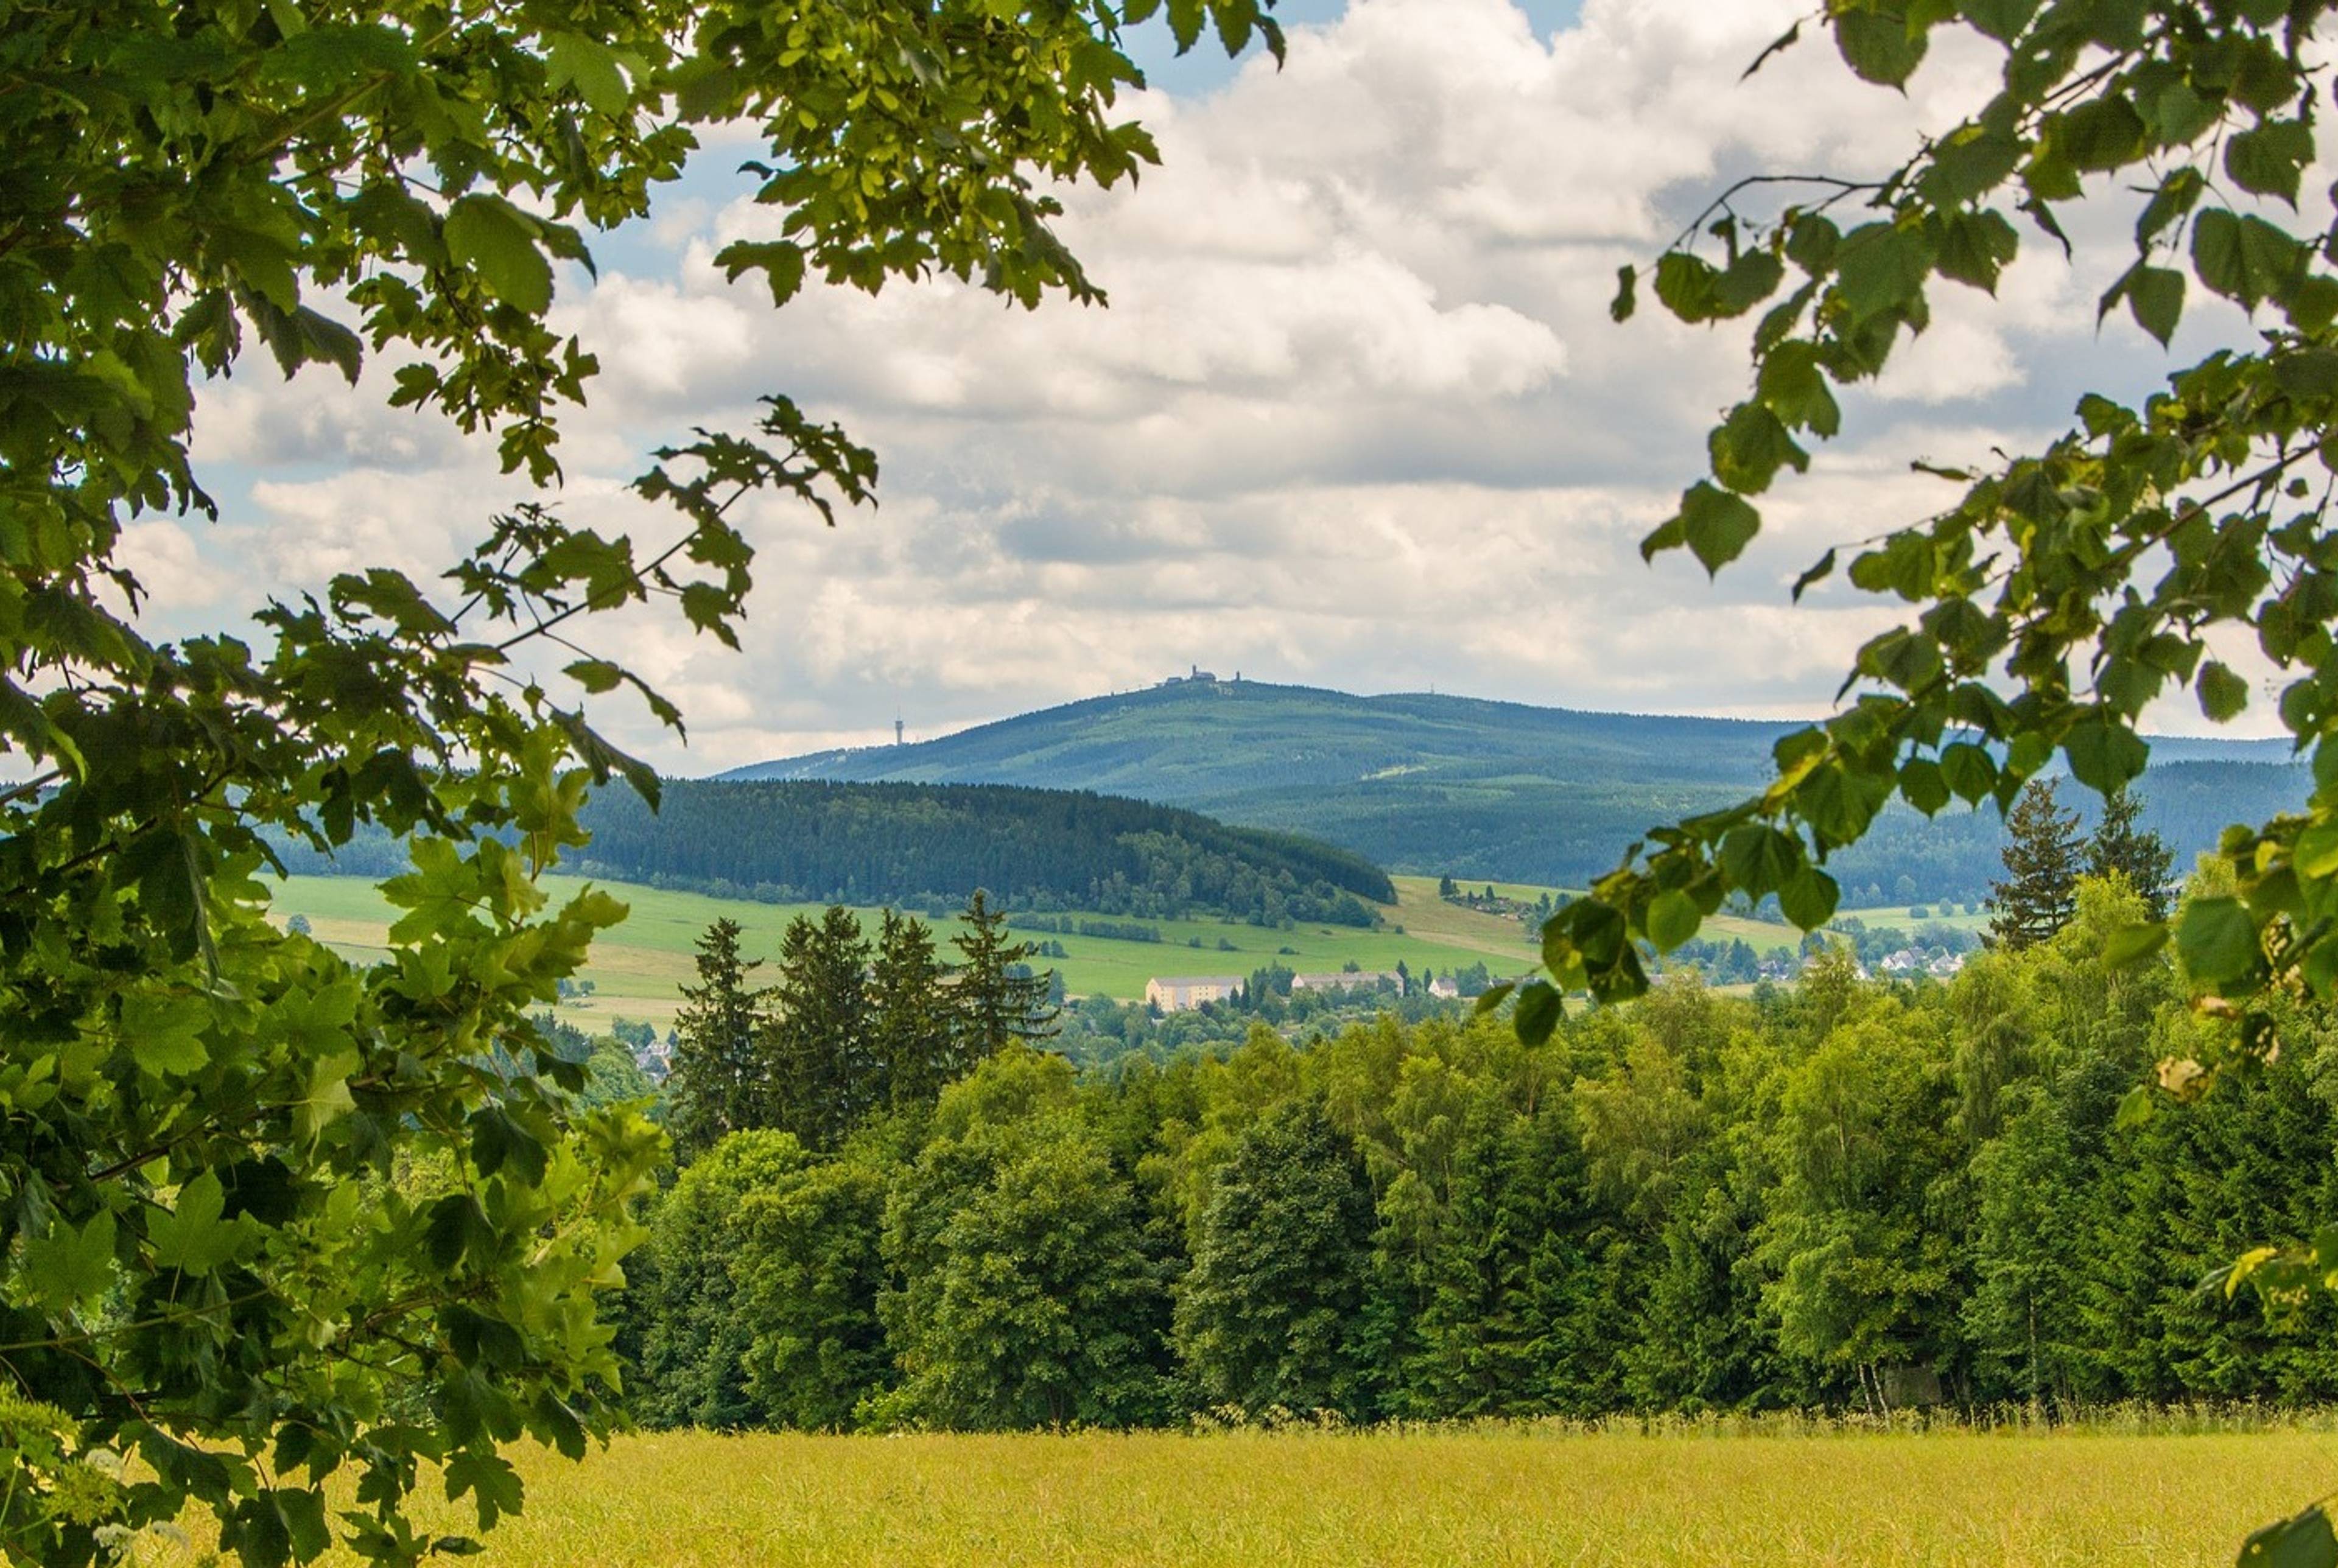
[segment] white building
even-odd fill
[[[1165,1013],[1193,1010],[1207,1003],[1229,1000],[1245,985],[1242,978],[1232,976],[1183,976],[1149,978],[1145,994],[1147,1003]]]
[[[1345,971],[1345,972],[1294,975],[1292,983],[1292,991],[1345,988],[1374,989],[1382,980],[1402,990],[1403,979],[1393,972]]]
[[[1428,989],[1432,997],[1442,999],[1458,999],[1461,994],[1457,982],[1449,976],[1432,977]]]

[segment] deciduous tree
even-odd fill
[[[556,289],[591,264],[586,235],[643,216],[712,123],[757,133],[770,236],[725,247],[717,264],[784,301],[813,278],[860,288],[947,272],[1019,300],[1102,298],[1053,230],[1047,181],[1130,178],[1154,148],[1113,103],[1137,77],[1119,33],[1161,6],[813,0],[776,27],[769,6],[714,0],[551,6],[521,0],[93,0],[0,8],[0,710],[11,787],[0,794],[0,1341],[40,1421],[0,1432],[0,1455],[20,1480],[0,1518],[9,1553],[63,1564],[199,1500],[219,1516],[224,1553],[266,1564],[328,1547],[327,1479],[351,1465],[365,1475],[337,1531],[363,1556],[409,1563],[435,1547],[403,1509],[427,1460],[488,1525],[522,1501],[499,1446],[526,1432],[580,1454],[614,1368],[594,1298],[615,1285],[657,1137],[632,1114],[573,1109],[583,1065],[548,1054],[529,1023],[624,908],[595,890],[552,908],[537,876],[579,842],[578,807],[597,781],[657,782],[595,732],[587,701],[625,687],[677,726],[673,706],[578,641],[595,614],[657,599],[697,631],[732,642],[752,563],[732,508],[751,490],[801,497],[820,514],[869,497],[874,457],[775,396],[752,430],[678,437],[633,486],[672,524],[649,544],[572,524],[538,492],[559,477],[558,425],[597,367],[548,317]],[[260,634],[154,642],[134,619],[144,593],[119,551],[134,515],[216,511],[192,455],[196,377],[245,363],[246,349],[359,379],[368,352],[383,363],[364,388],[493,442],[514,488],[435,590],[387,566],[355,570],[258,616]],[[363,968],[265,919],[270,844],[293,838],[327,851],[376,828],[409,845],[384,961]],[[1174,0],[1166,14],[1183,45],[1212,25],[1235,49],[1264,28],[1261,0]],[[113,1451],[143,1462],[118,1474],[84,1456]]]

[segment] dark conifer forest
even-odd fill
[[[1395,893],[1386,875],[1362,858],[1292,834],[1228,827],[1194,812],[1090,793],[1007,787],[695,781],[668,781],[655,814],[634,795],[608,791],[585,814],[594,839],[576,864],[584,872],[655,886],[772,902],[956,904],[977,887],[1010,908],[1071,909],[1160,919],[1213,913],[1269,925],[1286,919],[1369,926],[1376,917],[1366,901],[1392,902]]]

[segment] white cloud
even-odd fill
[[[1803,0],[1589,0],[1578,24],[1540,38],[1508,0],[1355,0],[1336,24],[1295,30],[1287,70],[1257,60],[1207,98],[1133,97],[1167,160],[1132,188],[1067,191],[1064,231],[1113,304],[1023,311],[949,279],[869,295],[816,287],[776,315],[755,278],[729,285],[711,259],[729,239],[772,232],[775,215],[699,173],[595,286],[567,274],[557,318],[603,359],[591,406],[568,420],[566,508],[604,526],[665,527],[618,488],[652,446],[693,425],[743,424],[760,393],[780,389],[879,450],[883,504],[826,530],[800,507],[765,500],[749,510],[761,583],[742,657],[630,612],[602,635],[684,703],[693,731],[685,754],[643,724],[619,727],[665,765],[691,772],[889,732],[897,710],[921,733],[1151,680],[1187,663],[1361,690],[1428,687],[1583,707],[1773,713],[1820,710],[1882,611],[1838,590],[1789,610],[1785,587],[1819,551],[1920,514],[1947,497],[1907,459],[1970,460],[2060,424],[2102,284],[2034,240],[1993,299],[1950,289],[1932,328],[1879,386],[1850,401],[1845,441],[1768,500],[1771,532],[1715,584],[1681,556],[1644,566],[1635,546],[1702,463],[1704,429],[1745,384],[1744,328],[1687,329],[1650,309],[1624,329],[1606,317],[1616,265],[1648,259],[1726,181],[1754,171],[1874,174],[1983,95],[1994,54],[1976,40],[1942,39],[1906,99],[1855,82],[1819,34],[1741,84],[1744,66],[1801,13]],[[378,373],[354,396],[312,374],[288,390],[253,372],[204,397],[202,456],[248,478],[245,504],[192,562],[280,589],[365,563],[439,567],[520,491],[476,441],[381,406]],[[2116,325],[2101,340],[2116,376],[2139,382],[2157,366]]]

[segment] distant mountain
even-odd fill
[[[830,751],[737,769],[724,779],[1004,784],[1093,790],[1187,807],[1227,822],[1314,836],[1397,871],[1577,886],[1614,866],[1621,850],[1649,828],[1741,798],[1766,779],[1773,741],[1796,723],[1596,713],[1439,695],[1364,696],[1262,682],[1195,681],[1066,704],[916,744]],[[2171,739],[2155,742],[2155,765],[2141,785],[2147,818],[2189,861],[2229,821],[2254,820],[2302,801],[2311,784],[2283,742]],[[1931,821],[1899,809],[1834,867],[1852,902],[1982,897],[1995,875],[2001,830],[1993,812],[1951,812]],[[2090,809],[2091,796],[2071,788],[2068,802]]]

